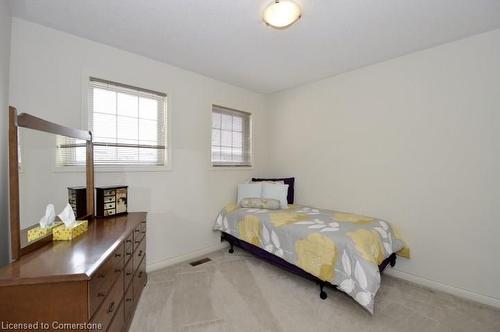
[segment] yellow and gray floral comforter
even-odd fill
[[[395,252],[403,256],[409,257],[409,251],[396,228],[391,226],[387,221],[355,214],[295,205],[285,210],[276,210],[241,208],[234,204],[230,204],[223,209],[217,217],[214,229],[222,231],[261,248],[297,266],[320,279],[331,283],[352,297],[372,314],[374,306],[374,297],[379,288],[381,280],[378,265],[385,259]]]

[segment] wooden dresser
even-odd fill
[[[146,268],[146,213],[138,212],[116,217],[98,218],[90,223],[88,231],[83,235],[71,241],[62,241],[50,243],[39,249],[0,269],[0,322],[13,324],[18,323],[37,323],[52,330],[88,330],[89,327],[101,331],[126,331],[129,327],[142,291],[147,281]],[[22,330],[32,329],[28,325],[18,326]],[[73,326],[63,324],[73,322]]]

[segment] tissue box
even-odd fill
[[[58,222],[46,228],[42,228],[39,226],[33,228],[28,230],[27,233],[28,242],[31,242],[47,236],[51,234],[52,233],[54,228],[62,224],[60,223],[62,222]]]
[[[53,229],[53,240],[55,241],[66,240],[71,240],[86,232],[88,229],[88,223],[87,219],[82,221],[78,221],[78,223],[72,228],[66,228],[64,224],[58,226]]]

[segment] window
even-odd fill
[[[165,166],[167,153],[166,138],[166,94],[94,78],[90,78],[89,87],[88,110],[89,130],[93,132],[94,152],[94,164],[110,166],[116,165],[145,166]],[[58,144],[58,147],[74,147],[74,149],[58,149],[65,150],[60,161],[65,165],[75,165],[83,164],[85,160],[81,154],[84,149],[81,145],[82,142],[73,142],[76,144]]]
[[[225,166],[251,166],[252,162],[251,143],[251,114],[227,108],[220,106],[212,105],[212,133],[211,156],[212,165],[216,167]]]

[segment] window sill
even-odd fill
[[[211,171],[244,171],[253,170],[254,168],[253,164],[252,166],[210,166],[209,169]]]
[[[163,172],[172,171],[171,166],[135,166],[126,165],[122,166],[94,166],[94,173],[121,173],[144,172]],[[55,167],[53,172],[60,173],[71,173],[86,172],[86,166],[62,166],[60,167]]]

